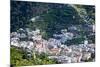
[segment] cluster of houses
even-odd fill
[[[75,45],[65,46],[67,45],[61,45],[61,47],[59,48],[54,48],[51,50],[57,51],[55,53],[55,55],[53,54],[49,56],[50,60],[52,57],[54,60],[54,58],[58,60],[59,63],[69,63],[82,62],[87,61],[91,59],[93,59],[90,61],[94,60],[93,54],[94,56],[95,54],[95,44],[88,44],[87,40],[85,40],[83,44]],[[54,53],[53,51],[52,52]]]
[[[70,40],[74,37],[74,34],[70,32],[67,32],[67,29],[65,29],[61,30],[61,34],[56,34],[52,35],[54,36],[54,38],[50,38],[47,40],[43,39],[41,33],[41,31],[39,29],[31,30],[28,28],[24,29],[20,28],[17,32],[12,32],[10,38],[11,42],[10,40],[11,46],[20,47],[18,48],[28,49],[28,51],[32,51],[40,53],[46,53],[50,56],[47,57],[51,59],[55,59],[58,61],[56,62],[63,63],[69,63],[82,62],[90,60],[92,57],[94,61],[94,58],[96,58],[92,55],[95,55],[95,44],[91,43],[92,44],[88,43],[88,40],[84,40],[84,43],[77,45],[72,45],[68,46],[64,44],[65,41]]]

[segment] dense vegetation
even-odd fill
[[[30,65],[28,66],[33,65],[37,65],[50,64],[55,64],[56,62],[56,61],[49,59],[48,59],[46,54],[45,53],[39,54],[35,54],[34,56],[34,53],[31,59],[27,58],[25,53],[27,52],[25,52],[21,49],[13,47],[12,47],[10,51],[11,51],[11,56],[10,61],[11,59],[11,65],[16,66],[25,66]],[[36,57],[37,58],[34,57],[35,55]]]
[[[28,27],[32,29],[33,28],[38,28],[44,32],[42,33],[44,38],[48,39],[50,36],[51,38],[53,33],[57,33],[62,29],[68,28],[71,25],[75,25],[90,24],[94,23],[95,19],[95,12],[94,8],[95,10],[94,6],[80,5],[74,5],[72,6],[68,4],[61,4],[47,3],[27,2],[16,1],[12,1],[11,4],[11,32],[15,31],[20,28],[24,28]],[[40,17],[37,21],[33,22],[30,21],[31,18],[35,17],[38,16]],[[91,21],[88,20],[91,19]]]

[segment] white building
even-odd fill
[[[36,40],[42,40],[42,35],[36,35],[31,37],[33,38],[31,39]]]
[[[82,59],[83,60],[89,60],[91,57],[91,53],[87,52],[83,52]]]
[[[37,16],[32,18],[31,19],[30,21],[34,22],[41,17]]]
[[[35,46],[33,42],[32,41],[28,41],[28,45],[27,48],[29,49],[33,49]]]
[[[88,40],[84,40],[84,45],[87,45],[88,44]]]
[[[14,37],[10,39],[10,44],[13,46],[20,47],[19,42],[19,38],[15,37]]]
[[[24,41],[20,41],[19,45],[20,43],[20,47],[25,48],[28,46],[28,42]]]

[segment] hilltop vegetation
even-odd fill
[[[16,1],[12,1],[11,4],[11,32],[16,31],[20,28],[25,28],[27,27],[32,29],[34,28],[38,28],[44,33],[42,33],[45,39],[48,39],[50,36],[51,38],[54,33],[58,33],[61,29],[65,29],[72,25],[92,24],[96,22],[93,21],[95,21],[95,17],[94,15],[95,11],[94,8],[95,10],[94,6],[81,5],[77,5],[61,4],[47,3],[27,2]],[[35,17],[38,16],[40,17],[35,21],[34,22],[30,21],[30,19]],[[92,19],[91,20],[91,21],[88,20]]]

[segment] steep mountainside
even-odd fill
[[[53,37],[51,36],[55,33],[59,33],[60,30],[63,29],[67,28],[72,25],[80,25],[93,24],[95,20],[95,16],[94,16],[95,11],[94,8],[95,10],[94,6],[80,5],[75,5],[63,4],[47,3],[31,2],[26,2],[16,1],[12,1],[11,4],[11,32],[16,31],[20,28],[25,28],[27,27],[32,29],[35,28],[39,28],[43,33],[43,34],[46,38],[51,37]],[[32,22],[34,21],[30,21],[30,19],[32,19],[33,17],[33,19],[37,17],[37,16],[40,17],[36,19],[36,21]]]

